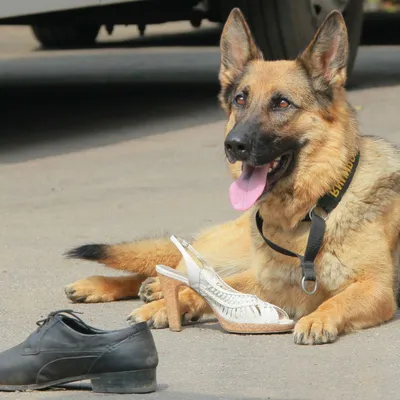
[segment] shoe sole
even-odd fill
[[[156,391],[157,384],[156,379],[156,369],[147,369],[145,370],[128,371],[98,374],[89,374],[73,377],[66,378],[41,384],[19,385],[0,385],[0,391],[5,391],[9,392],[18,391],[39,390],[62,384],[91,379],[92,388],[92,392],[103,393],[130,394],[138,394],[154,392]]]

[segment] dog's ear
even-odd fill
[[[225,24],[222,34],[220,43],[221,53],[221,64],[219,77],[223,92],[226,92],[229,87],[233,85],[238,77],[243,72],[246,65],[249,61],[256,59],[262,59],[262,53],[257,47],[247,24],[244,16],[238,8],[234,8],[231,12]],[[222,94],[222,101],[225,99]]]
[[[326,18],[318,30],[310,44],[299,58],[310,74],[312,78],[315,89],[322,90],[332,87],[344,86],[346,79],[346,72],[348,56],[348,41],[346,25],[341,13],[338,11],[332,11]]]

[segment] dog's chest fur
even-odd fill
[[[370,241],[382,240],[388,243],[392,256],[396,287],[400,278],[398,241],[400,228],[400,207],[392,206],[400,203],[400,154],[396,147],[380,139],[362,137],[361,142],[361,153],[359,165],[349,188],[336,209],[332,212],[327,221],[324,243],[315,263],[320,295],[327,298],[338,292],[351,281],[355,280],[363,272],[363,267],[358,261],[369,251]],[[266,244],[253,224],[252,232],[256,274],[259,282],[266,291],[273,289],[274,291],[287,290],[289,286],[300,286],[302,276],[299,259],[278,254]],[[264,226],[264,235],[280,246],[304,256],[309,233],[310,222],[300,222],[296,229],[289,231]],[[389,220],[393,228],[388,228]]]
[[[257,273],[259,280],[264,287],[273,285],[275,291],[280,287],[282,291],[289,286],[299,286],[302,278],[302,274],[300,262],[297,258],[291,258],[276,252],[267,246],[257,231],[253,233],[253,239]],[[341,262],[339,258],[331,251],[324,246],[318,256],[315,264],[317,276],[320,288],[331,293],[339,290],[342,285],[356,274],[352,267]],[[283,232],[279,233],[275,232],[269,235],[269,239],[283,247],[299,254],[304,255],[307,242],[310,223],[305,223],[289,236]]]

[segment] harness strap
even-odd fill
[[[314,265],[315,258],[316,258],[322,245],[326,226],[325,220],[313,211],[311,213],[311,227],[306,249],[304,256],[286,249],[276,244],[264,236],[262,226],[263,228],[263,220],[258,211],[256,212],[256,224],[259,232],[266,244],[274,250],[284,255],[292,257],[296,257],[300,260],[303,276],[301,285],[304,291],[309,294],[314,294],[317,289],[317,282]],[[305,283],[310,281],[315,283],[312,290],[308,291],[305,286]]]
[[[268,246],[277,252],[290,257],[296,257],[300,260],[302,271],[302,279],[301,284],[303,291],[309,294],[314,294],[317,289],[317,282],[314,262],[321,248],[323,242],[326,226],[326,222],[327,217],[323,218],[314,212],[314,207],[302,221],[311,221],[310,231],[304,256],[286,249],[276,244],[264,236],[263,231],[263,220],[258,209],[255,216],[257,228],[261,236]],[[360,153],[358,152],[350,161],[346,169],[346,173],[343,179],[338,182],[327,194],[318,201],[318,207],[322,209],[328,216],[330,212],[336,208],[350,184],[354,175],[357,166],[359,161]],[[314,282],[314,288],[309,292],[305,286],[305,282]]]

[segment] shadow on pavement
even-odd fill
[[[217,85],[210,83],[175,83],[124,84],[98,85],[94,84],[44,87],[39,86],[9,88],[3,91],[3,95],[0,101],[2,124],[0,142],[0,163],[23,161],[35,157],[35,153],[13,158],[11,153],[27,146],[44,146],[37,156],[46,156],[66,153],[94,147],[107,145],[130,139],[176,130],[217,121],[222,119],[223,115],[217,103]]]
[[[119,43],[98,44],[99,51],[43,53],[24,58],[5,60],[0,61],[0,83],[2,90],[0,101],[1,130],[0,147],[0,163],[11,163],[111,144],[126,140],[224,120],[224,115],[218,104],[217,97],[219,89],[218,76],[220,55],[217,47],[198,47],[217,44],[219,36],[219,27],[201,31],[141,38]],[[400,84],[400,47],[362,47],[359,51],[355,69],[348,87],[350,91]],[[167,49],[159,48],[128,50],[120,47],[151,47],[164,45],[193,46],[182,49]]]
[[[0,113],[2,124],[0,142],[0,163],[12,163],[45,156],[61,154],[114,143],[144,136],[192,127],[221,120],[224,116],[217,99],[219,88],[217,78],[219,56],[217,52],[195,52],[170,51],[164,54],[159,52],[153,53],[79,54],[19,59],[0,63],[0,83],[2,90],[0,101]]]
[[[146,394],[140,397],[141,398],[169,400],[220,400],[227,397],[222,397],[218,395],[200,394],[189,392],[179,392],[171,390],[170,392],[168,389],[168,385],[162,384],[158,384],[157,391],[155,392]],[[61,387],[52,389],[54,396],[46,396],[46,399],[57,399],[62,397],[64,399],[74,399],[78,392],[83,392],[81,391],[89,392],[88,395],[92,395],[91,390],[91,383],[76,383],[65,385]],[[264,400],[267,398],[270,400],[278,400],[277,398],[271,397],[254,397],[242,396],[238,397],[234,396],[229,396],[229,400]],[[135,398],[141,395],[130,395]],[[44,391],[48,393],[50,391]]]

